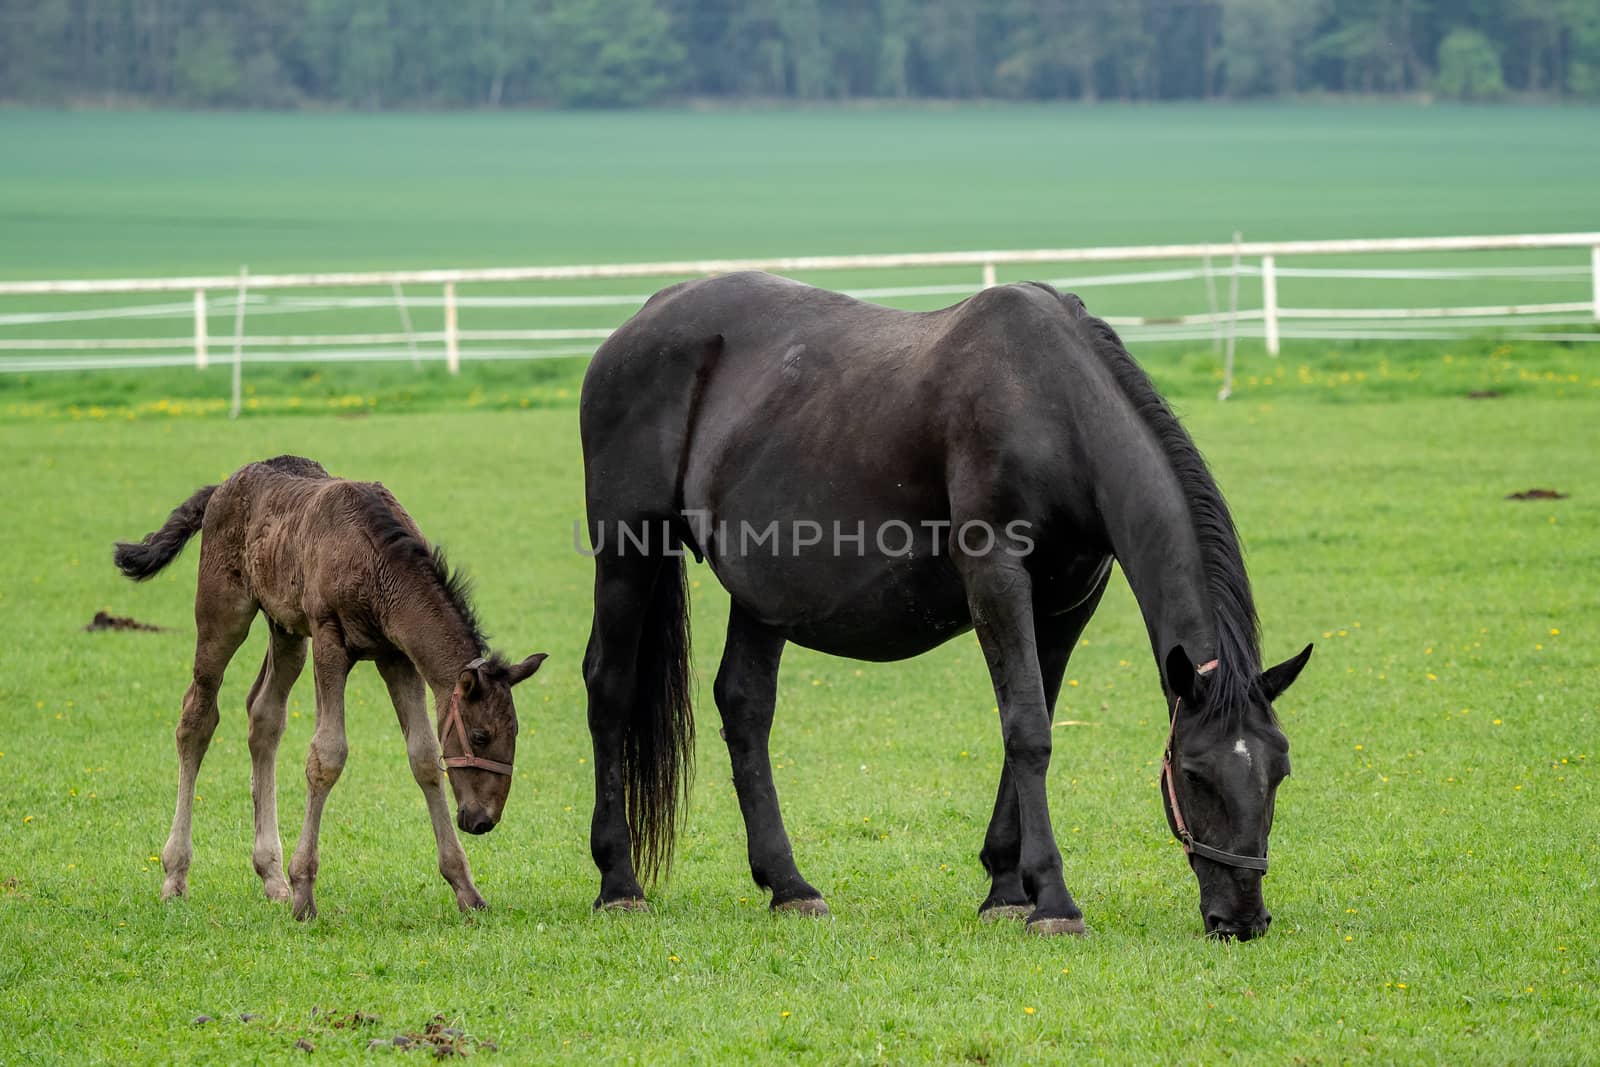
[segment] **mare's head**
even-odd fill
[[[536,672],[546,657],[542,652],[513,665],[495,656],[488,660],[475,660],[461,671],[439,723],[439,738],[445,766],[456,801],[458,827],[467,833],[482,834],[494,829],[503,814],[512,779],[518,722],[512,694],[513,687]]]
[[[1261,894],[1277,788],[1290,771],[1288,742],[1273,714],[1271,703],[1290,686],[1309,659],[1312,649],[1309,644],[1300,654],[1258,675],[1240,707],[1223,707],[1228,698],[1213,690],[1212,663],[1198,669],[1179,645],[1167,655],[1166,679],[1176,698],[1168,750],[1162,773],[1162,797],[1170,827],[1182,843],[1200,887],[1200,907],[1207,935],[1247,940],[1264,934],[1272,921]]]

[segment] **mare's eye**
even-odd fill
[[[488,735],[483,729],[473,729],[470,734],[470,740],[476,746],[487,745],[490,739]]]
[[[1195,770],[1188,768],[1184,768],[1182,772],[1185,781],[1191,785],[1198,786],[1207,786],[1204,778]]]

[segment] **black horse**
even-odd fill
[[[891,310],[762,273],[741,273],[677,284],[656,294],[598,350],[584,382],[581,409],[589,533],[596,551],[595,613],[584,666],[597,781],[590,845],[602,879],[596,907],[644,908],[642,886],[668,864],[693,751],[683,550],[707,560],[732,598],[726,645],[715,684],[754,876],[778,908],[825,914],[820,893],[798,872],[780,814],[767,751],[779,664],[785,642],[876,662],[911,657],[975,627],[989,667],[1000,710],[1006,760],[980,858],[992,880],[983,915],[1025,915],[1035,933],[1083,932],[1082,914],[1066,888],[1046,801],[1052,713],[1068,658],[1102,594],[1114,559],[1122,566],[1144,616],[1172,718],[1162,796],[1198,881],[1206,932],[1248,940],[1270,924],[1261,891],[1276,789],[1289,770],[1288,746],[1270,704],[1297,677],[1312,649],[1262,672],[1255,610],[1230,513],[1191,440],[1112,330],[1074,297],[1033,282],[989,289],[953,307],[923,314]]]

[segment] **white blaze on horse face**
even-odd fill
[[[1246,744],[1245,740],[1242,737],[1235,740],[1233,748],[1234,753],[1243,758],[1248,765],[1253,764],[1253,757]]]

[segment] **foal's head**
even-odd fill
[[[496,826],[503,813],[511,782],[518,724],[511,688],[536,672],[547,655],[540,652],[517,664],[508,664],[498,658],[475,660],[462,670],[439,723],[439,741],[457,807],[457,825],[463,832],[485,834]]]
[[[1168,682],[1178,698],[1161,785],[1163,802],[1172,831],[1183,843],[1201,890],[1200,906],[1207,935],[1247,940],[1265,933],[1272,920],[1261,895],[1277,788],[1290,771],[1288,742],[1272,714],[1271,703],[1293,682],[1312,654],[1309,645],[1299,655],[1263,672],[1251,687],[1246,708],[1210,707],[1210,664],[1197,669],[1180,646],[1170,651],[1166,666]]]

